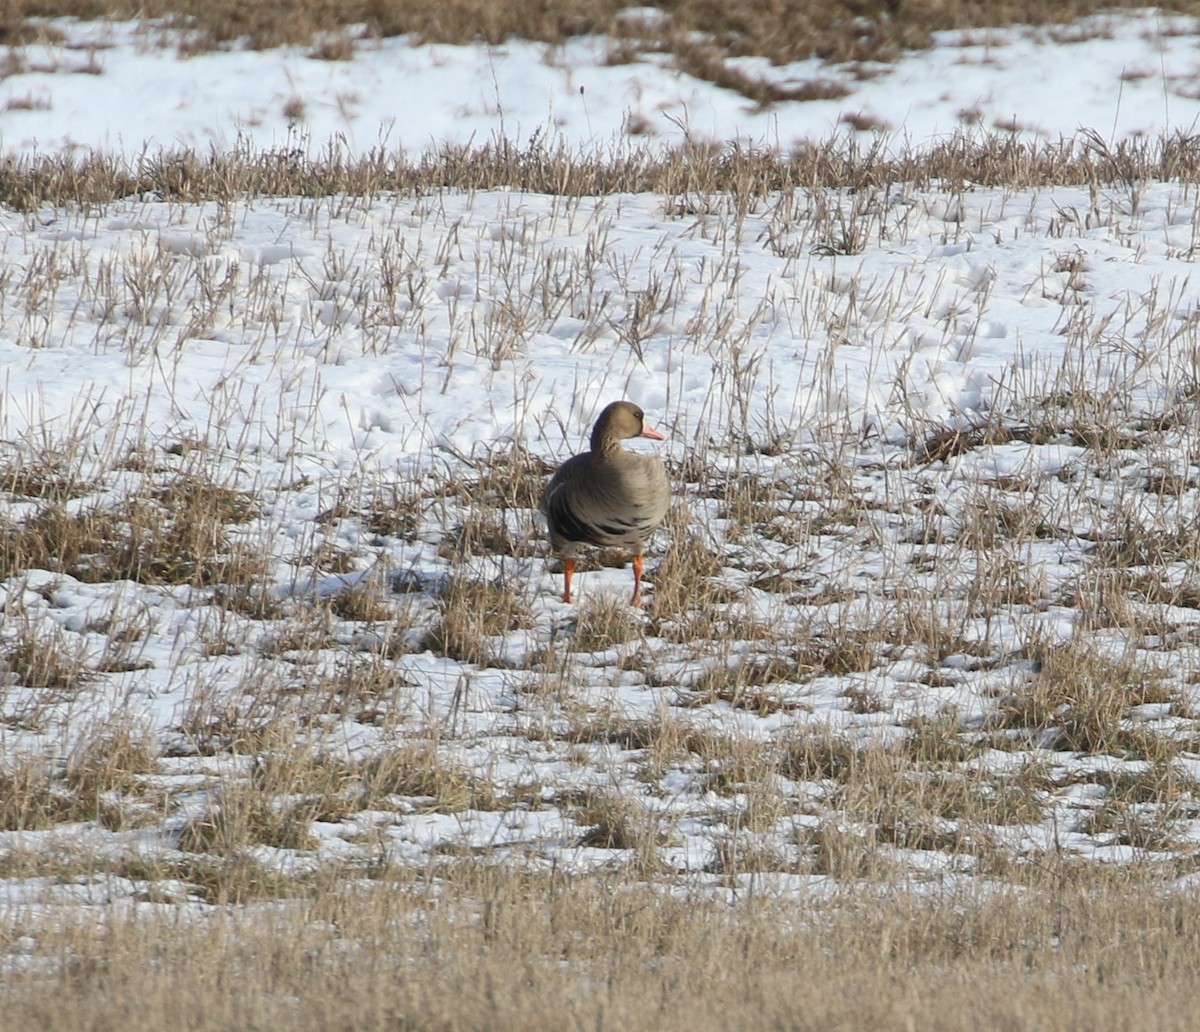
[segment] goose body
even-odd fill
[[[663,441],[663,435],[646,423],[643,409],[626,400],[609,404],[600,414],[591,434],[591,449],[565,461],[548,483],[540,505],[547,521],[551,546],[564,560],[564,602],[570,602],[576,550],[580,544],[625,548],[632,552],[635,581],[632,605],[640,605],[644,547],[649,537],[665,518],[670,504],[670,489],[662,459],[632,453],[621,447],[620,441],[641,436]]]

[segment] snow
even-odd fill
[[[71,46],[38,45],[22,48],[29,71],[0,80],[0,150],[25,152],[73,147],[131,154],[180,147],[225,150],[247,143],[263,149],[338,140],[356,154],[380,145],[414,154],[446,144],[478,144],[495,138],[523,141],[537,135],[591,150],[628,145],[627,128],[643,124],[651,139],[674,145],[684,138],[748,142],[787,150],[800,140],[821,140],[846,127],[846,117],[867,118],[897,145],[922,147],[965,126],[1016,128],[1021,134],[1056,140],[1089,126],[1106,140],[1194,129],[1200,114],[1196,77],[1196,20],[1148,11],[1090,19],[1073,32],[1059,28],[939,34],[937,47],[863,72],[825,66],[815,59],[774,67],[760,59],[741,59],[742,70],[784,86],[819,80],[834,80],[850,92],[837,100],[780,103],[761,110],[745,98],[670,69],[660,55],[644,54],[629,64],[608,64],[608,40],[588,37],[557,46],[511,40],[498,46],[412,46],[404,36],[358,43],[351,61],[319,61],[299,46],[267,52],[236,50],[177,58],[170,44],[179,38],[153,26],[54,21]]]
[[[1,211],[0,445],[25,459],[72,448],[94,489],[68,512],[117,497],[142,474],[111,459],[133,444],[169,469],[186,470],[189,448],[264,504],[238,538],[270,552],[270,597],[292,613],[355,585],[375,591],[381,574],[410,571],[421,603],[447,571],[430,525],[462,514],[444,499],[426,504],[415,536],[373,535],[335,511],[341,500],[402,478],[440,477],[517,444],[552,462],[582,448],[599,407],[616,395],[636,399],[670,438],[658,450],[678,468],[697,456],[725,471],[811,478],[837,465],[865,507],[808,553],[785,543],[738,544],[735,521],[710,498],[691,498],[694,530],[745,561],[728,575],[745,597],[738,619],[764,627],[779,619],[781,603],[755,583],[780,565],[811,585],[884,585],[899,592],[939,584],[919,563],[922,544],[960,533],[982,484],[1027,478],[1039,484],[1038,509],[1060,532],[1021,557],[1050,600],[1075,581],[1101,519],[1121,510],[1157,529],[1189,523],[1197,503],[1140,490],[1155,461],[1194,478],[1195,456],[1185,435],[1163,456],[1117,455],[1098,473],[1094,450],[1065,435],[997,443],[919,467],[913,450],[930,431],[1029,417],[1019,406],[1066,395],[1109,399],[1127,423],[1175,412],[1187,421],[1197,353],[1193,250],[1198,201],[1193,187],[1160,182],[1101,188],[978,189],[953,197],[904,185],[870,199],[873,230],[860,253],[831,254],[817,207],[768,197],[738,221],[668,211],[660,196],[559,198],[506,191],[383,198],[346,207],[336,199],[254,199],[229,209],[132,198],[95,210]],[[0,80],[0,149],[17,156],[69,147],[137,155],[167,147],[397,147],[412,155],[444,144],[546,135],[578,148],[623,149],[630,118],[647,118],[662,144],[689,136],[787,147],[845,131],[843,115],[863,112],[887,126],[891,146],[924,147],[974,119],[1051,140],[1089,126],[1106,140],[1194,130],[1200,99],[1187,95],[1200,25],[1148,12],[1102,22],[1108,35],[1057,45],[1047,30],[951,35],[863,81],[810,63],[754,71],[786,83],[834,75],[852,88],[846,98],[750,110],[745,99],[671,71],[653,58],[605,66],[605,41],[489,47],[412,46],[402,38],[361,45],[351,62],[317,62],[298,49],[176,57],[133,26],[59,22],[73,44],[94,47],[85,75],[80,49],[28,47],[28,71]],[[332,651],[309,669],[298,646],[263,661],[273,630],[222,611],[206,593],[120,581],[94,584],[36,569],[0,584],[1,638],[57,636],[92,665],[107,655],[113,614],[140,622],[135,664],[95,680],[81,697],[47,701],[14,681],[4,686],[0,749],[10,757],[52,746],[60,756],[88,725],[117,714],[180,750],[157,776],[178,807],[162,829],[109,834],[93,823],[2,834],[0,849],[170,849],[183,821],[210,808],[224,778],[245,773],[237,757],[188,756],[180,726],[198,707],[253,706],[255,690],[295,703],[313,679],[383,633],[341,621],[318,629]],[[463,769],[551,797],[629,787],[642,751],[611,743],[539,744],[566,719],[541,695],[528,661],[572,620],[541,556],[473,556],[472,572],[519,582],[533,619],[499,643],[501,662],[484,669],[426,651],[396,657],[409,724],[443,728]],[[930,684],[927,661],[901,651],[868,670],[769,685],[765,716],[717,699],[696,723],[766,741],[786,726],[839,727],[878,740],[951,707],[979,727],[1029,663],[993,668],[973,653],[950,651]],[[314,854],[257,846],[257,860],[286,874],[357,853],[359,839],[379,835],[390,863],[418,862],[443,849],[584,869],[623,863],[630,851],[579,845],[584,826],[566,808],[442,811],[432,795],[313,824]],[[641,640],[576,660],[580,709],[647,721],[680,704],[706,670],[756,655],[753,636],[707,658],[660,641],[654,656],[667,685],[631,675]],[[704,771],[676,763],[663,770],[645,810],[675,827],[662,853],[675,870],[702,872],[748,796],[719,796]],[[1138,851],[1098,835],[1058,835],[1060,817],[1097,805],[1097,794],[1065,790],[1042,825],[1006,829],[1011,839],[1124,863]],[[1028,641],[1067,642],[1080,631],[1079,612],[1050,602],[990,620],[985,637],[1015,653]],[[134,894],[134,882],[48,886],[28,878],[0,887],[2,905]],[[352,759],[393,742],[393,729],[339,715],[322,745]],[[603,569],[580,577],[582,599],[627,594],[628,571]],[[837,612],[882,622],[898,599],[866,588]],[[317,540],[358,557],[353,570],[326,570],[310,559]],[[787,847],[817,816],[804,810],[763,835]],[[1200,658],[1187,632],[1167,662],[1179,682]],[[933,870],[960,860],[933,851],[897,850],[913,868]],[[945,595],[984,575],[965,561],[946,576]],[[825,514],[796,497],[780,528]],[[1133,715],[1159,728],[1175,717],[1156,700]],[[631,340],[639,298],[657,303],[643,337]],[[54,731],[23,724],[22,708],[38,702]],[[26,288],[50,262],[61,271],[44,294]],[[855,712],[848,691],[887,701],[885,710]],[[829,608],[800,600],[804,620],[830,620]],[[303,122],[289,126],[284,106],[302,100]],[[1198,618],[1171,606],[1174,631]],[[1072,483],[1094,474],[1086,506]],[[791,465],[768,457],[780,441]]]

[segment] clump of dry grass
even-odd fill
[[[688,704],[693,706],[706,705],[718,701],[726,703],[736,709],[743,709],[765,716],[775,713],[810,708],[803,702],[779,690],[771,690],[769,686],[805,679],[806,674],[795,660],[781,656],[745,658],[733,664],[724,664],[711,667],[694,684],[688,697]]]
[[[472,809],[495,809],[501,794],[488,778],[473,773],[461,764],[448,759],[440,752],[436,740],[413,742],[392,750],[382,751],[359,765],[356,772],[361,783],[362,803],[373,808],[386,808],[394,796],[413,802],[421,811],[449,813]]]
[[[630,718],[602,711],[572,714],[561,736],[566,742],[610,745],[625,750],[639,752],[640,776],[641,781],[652,781],[662,776],[668,768],[685,766],[697,760],[704,763],[736,751],[736,741],[727,740],[718,733],[696,725],[665,708],[652,717]]]
[[[95,819],[99,814],[75,797],[60,776],[56,776],[54,761],[50,756],[34,755],[7,758],[0,775],[0,826],[4,831],[19,830],[42,830],[64,821]]]
[[[362,516],[363,525],[374,534],[398,537],[409,541],[413,540],[421,524],[421,518],[424,501],[422,492],[409,480],[394,481],[386,488],[375,492]]]
[[[862,769],[871,770],[883,762],[882,747],[876,746],[868,748],[859,745],[846,736],[825,728],[801,728],[784,736],[778,744],[778,765],[780,773],[794,781],[845,781]]]
[[[363,725],[392,726],[407,720],[413,683],[397,669],[390,650],[377,650],[364,657],[347,662],[342,669],[333,675],[309,686],[309,690],[319,698],[318,707],[320,712],[346,715]]]
[[[264,557],[248,545],[231,539],[228,527],[249,521],[255,513],[250,497],[199,474],[181,474],[164,483],[129,493],[116,503],[67,508],[54,502],[25,518],[0,524],[0,577],[36,568],[68,574],[87,583],[124,579],[146,584],[239,585],[261,582],[265,568]]]
[[[1173,807],[1181,804],[1194,810],[1200,803],[1200,781],[1172,757],[1156,757],[1139,772],[1093,772],[1087,780],[1106,786],[1109,797],[1118,799],[1127,804],[1150,804]]]
[[[354,765],[314,748],[304,737],[297,738],[296,729],[280,722],[262,737],[254,762],[245,775],[224,774],[205,811],[190,818],[180,831],[178,848],[186,852],[231,858],[258,844],[288,850],[312,850],[317,844],[310,830],[313,820],[338,821],[353,808],[349,796],[356,776]]]
[[[378,750],[368,757],[351,762],[315,748],[282,724],[265,733],[247,775],[225,775],[205,811],[188,819],[179,836],[178,849],[201,856],[228,860],[257,845],[308,852],[318,845],[311,829],[313,821],[338,822],[363,809],[450,813],[498,808],[512,802],[492,780],[447,757],[435,739],[414,739],[395,748]]]
[[[353,59],[356,49],[355,39],[346,33],[338,34],[323,34],[318,38],[309,54],[311,58],[329,61],[347,61]]]
[[[495,448],[483,456],[470,460],[475,476],[450,485],[455,494],[477,505],[502,509],[537,510],[547,477],[554,471],[554,467],[524,447]]]
[[[0,491],[14,496],[52,502],[62,502],[86,494],[92,486],[80,475],[78,454],[72,451],[41,449],[33,455],[24,454],[12,458],[0,467]]]
[[[1026,543],[1030,541],[1062,538],[1065,534],[1048,523],[1035,505],[1030,505],[1026,499],[1010,500],[990,494],[980,498],[965,513],[957,540],[967,547],[977,550],[992,550],[1009,543]]]
[[[269,742],[277,740],[281,734],[281,725],[288,728],[287,686],[278,668],[265,659],[248,666],[241,677],[231,685],[214,678],[204,678],[192,686],[174,731],[179,737],[171,748],[176,755],[215,755],[223,753],[254,755]]]
[[[293,565],[310,568],[321,573],[344,574],[353,572],[357,567],[362,555],[356,550],[344,548],[326,540],[318,540],[313,547],[289,560]]]
[[[1123,568],[1147,566],[1161,566],[1176,562],[1195,563],[1200,557],[1200,550],[1193,526],[1183,525],[1167,528],[1142,526],[1134,519],[1128,516],[1123,520],[1116,518],[1112,521],[1117,528],[1116,532],[1108,536],[1095,547],[1094,558],[1096,563],[1105,566]]]
[[[514,556],[526,554],[527,547],[517,540],[510,531],[502,515],[494,510],[471,511],[464,520],[448,531],[439,544],[437,553],[444,558],[460,561],[473,555],[489,555]]]
[[[485,664],[495,659],[495,639],[512,631],[532,627],[532,617],[526,602],[520,595],[518,586],[512,581],[478,579],[465,576],[453,576],[439,591],[436,602],[438,613],[437,623],[426,633],[424,644],[426,648],[462,662]]]
[[[1020,780],[939,771],[906,773],[871,786],[867,791],[850,791],[846,800],[847,809],[873,824],[881,840],[904,848],[958,852],[969,851],[975,843],[989,841],[979,826],[1036,823],[1044,819],[1044,801],[1036,787]]]
[[[756,841],[744,836],[739,837],[735,835],[717,841],[711,858],[705,866],[705,872],[722,876],[722,884],[733,889],[741,881],[756,874],[771,873],[800,873],[802,865],[784,851],[761,841]]]
[[[394,620],[396,616],[396,609],[381,597],[376,585],[367,579],[336,592],[329,600],[330,610],[341,619],[359,622],[381,622]]]
[[[885,627],[864,629],[834,628],[811,629],[812,636],[802,641],[796,652],[794,667],[798,670],[836,675],[863,673],[872,669],[877,664],[877,652],[892,641]]]
[[[769,537],[773,536],[766,530],[784,511],[789,504],[792,494],[791,489],[783,485],[772,483],[755,476],[744,474],[725,478],[716,484],[710,482],[704,489],[706,493],[720,499],[721,503],[717,513],[720,518],[729,521],[728,535],[733,538],[739,537],[742,531],[760,531]]]
[[[662,816],[640,805],[627,793],[608,790],[586,791],[573,811],[574,821],[587,829],[579,839],[579,845],[602,849],[621,850],[631,852],[630,866],[640,877],[662,871],[663,865],[657,848],[667,842]]]
[[[225,612],[236,613],[257,620],[267,621],[280,619],[284,614],[284,607],[279,599],[273,597],[264,585],[219,585],[214,588],[211,597],[212,604]]]
[[[640,626],[625,599],[608,596],[598,596],[580,605],[577,612],[574,634],[571,640],[571,648],[578,652],[599,652],[630,642],[640,635]]]
[[[283,849],[306,850],[316,847],[309,827],[315,812],[303,802],[280,806],[267,794],[233,786],[225,786],[207,812],[188,821],[184,826],[179,837],[178,848],[186,852],[213,854],[224,857],[233,856],[256,844]]]
[[[0,646],[0,662],[5,672],[19,684],[29,688],[58,692],[71,691],[81,687],[94,676],[94,671],[89,665],[81,642],[71,642],[65,633],[55,627],[48,633],[35,631],[32,625],[27,623],[19,629],[15,639]]]
[[[1036,673],[1003,703],[997,726],[1036,732],[1043,747],[1072,751],[1153,757],[1164,749],[1170,749],[1170,741],[1124,724],[1128,709],[1151,702],[1169,702],[1172,696],[1160,672],[1128,656],[1113,658],[1082,642],[1034,650],[1038,664]]]
[[[918,717],[905,722],[910,733],[902,745],[904,753],[915,762],[924,765],[933,765],[964,762],[974,757],[986,747],[977,734],[973,734],[966,728],[958,714],[952,710],[946,710],[933,717]]]
[[[667,544],[661,563],[647,572],[647,577],[654,585],[652,613],[655,622],[668,618],[703,618],[711,615],[711,608],[719,601],[728,601],[728,589],[718,580],[723,566],[721,556],[698,533],[688,526],[686,514],[676,507],[668,516],[664,528]]]
[[[1158,756],[1140,770],[1117,769],[1092,771],[1079,775],[1078,780],[1105,787],[1105,795],[1096,805],[1085,811],[1077,826],[1078,831],[1101,839],[1147,851],[1173,850],[1187,853],[1195,851],[1195,846],[1186,835],[1186,823],[1200,814],[1200,783],[1171,756]]]
[[[49,753],[31,753],[9,757],[0,767],[0,827],[4,830],[44,830],[65,822],[96,821],[115,831],[128,826],[138,811],[145,817],[145,807],[136,801],[142,778],[157,771],[157,754],[149,738],[126,723],[103,723],[82,736],[66,759]]]
[[[678,39],[665,44],[678,70],[695,78],[708,81],[719,87],[737,92],[764,108],[776,102],[838,99],[850,93],[849,87],[831,78],[814,78],[798,85],[773,82],[769,79],[750,74],[737,66],[726,63],[727,52],[711,44],[703,44]]]
[[[966,605],[939,594],[922,592],[903,593],[892,608],[884,624],[874,631],[876,642],[902,642],[908,647],[920,650],[927,662],[937,663],[953,655],[987,656],[991,650],[989,643],[965,632],[970,625],[971,612]],[[1000,601],[986,595],[975,604],[984,611],[993,611]],[[995,587],[984,581],[984,588]]]
[[[126,856],[104,866],[104,872],[116,877],[133,879],[147,886],[139,898],[151,903],[178,903],[184,900],[199,901],[218,907],[241,906],[269,901],[301,898],[312,894],[315,877],[284,875],[244,850],[235,850],[226,855],[206,854],[187,854],[167,860],[150,857]]]

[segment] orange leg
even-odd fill
[[[633,556],[632,562],[635,579],[634,593],[631,601],[631,605],[636,607],[642,605],[641,592],[641,584],[644,562],[643,556],[640,553]]]
[[[575,561],[574,557],[564,557],[563,561],[564,571],[564,586],[563,601],[566,603],[572,603],[571,588],[571,583],[575,568]]]

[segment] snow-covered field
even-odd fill
[[[1200,832],[1197,730],[1200,320],[1193,271],[1199,203],[1194,185],[1142,181],[1039,189],[799,191],[738,210],[730,198],[550,197],[508,191],[180,205],[152,198],[0,215],[0,606],[0,749],[10,772],[1,851],[5,902],[204,898],[188,858],[237,852],[284,876],[336,863],[416,866],[463,854],[562,871],[614,867],[687,884],[817,890],[863,867],[848,852],[915,883],[998,870],[1052,852],[1110,864],[1151,859],[1184,876]],[[653,67],[596,66],[598,46],[410,49],[395,39],[337,65],[288,54],[220,53],[184,60],[144,47],[126,27],[69,27],[105,44],[99,76],[30,71],[2,81],[3,96],[45,99],[0,115],[4,149],[232,144],[242,134],[265,146],[288,139],[281,103],[300,95],[313,147],[339,132],[360,149],[384,139],[407,148],[548,127],[579,145],[614,146],[631,111],[717,138],[787,143],[831,132],[843,110],[869,110],[915,146],[960,123],[964,107],[1050,135],[1090,125],[1104,138],[1191,128],[1197,104],[1175,88],[1194,62],[1195,26],[1148,15],[1111,24],[1112,37],[1057,47],[1018,32],[911,56],[843,100],[744,112],[744,101]],[[638,401],[662,430],[679,506],[650,552],[650,607],[627,610],[628,568],[582,573],[577,607],[562,604],[533,509],[542,476],[583,444],[598,409],[622,395]],[[29,875],[52,857],[56,878]]]
[[[228,149],[247,141],[260,148],[294,144],[298,133],[318,144],[335,137],[356,153],[381,145],[414,154],[447,144],[480,144],[496,137],[521,142],[535,135],[590,149],[632,142],[737,141],[786,150],[800,140],[822,140],[852,124],[869,126],[898,145],[922,147],[961,128],[1002,131],[1055,140],[1089,126],[1107,140],[1193,129],[1199,116],[1195,19],[1150,12],[1097,18],[1073,26],[939,35],[939,46],[886,65],[839,69],[814,60],[774,66],[762,59],[741,58],[733,62],[741,72],[786,88],[815,82],[836,84],[848,92],[838,99],[756,105],[743,96],[680,73],[661,55],[645,53],[633,62],[609,63],[618,48],[605,38],[580,38],[560,47],[514,40],[497,47],[419,46],[400,38],[358,43],[351,61],[315,60],[309,48],[204,53],[181,60],[174,53],[175,38],[157,28],[55,21],[66,43],[15,48],[0,83],[0,150],[51,151],[69,147],[138,155],[146,148]]]

